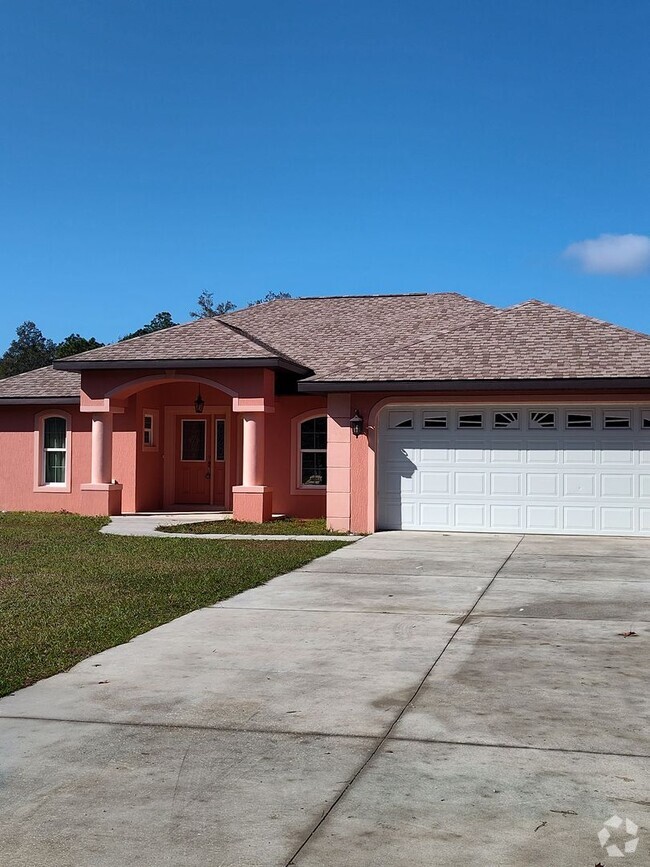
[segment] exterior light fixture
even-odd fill
[[[201,395],[200,391],[199,391],[195,400],[194,405],[196,413],[198,414],[202,413],[205,405],[205,403]]]
[[[351,430],[354,436],[358,438],[363,431],[363,419],[360,414],[358,410],[356,410],[350,421]]]

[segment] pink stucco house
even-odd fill
[[[650,337],[534,300],[502,310],[453,293],[277,300],[93,350],[0,382],[0,510],[74,511],[91,515],[204,508],[232,510],[236,518],[260,521],[277,512],[304,517],[325,516],[333,529],[371,532],[380,528],[546,533],[650,535]]]

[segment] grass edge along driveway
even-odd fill
[[[86,657],[129,640],[142,633],[196,609],[216,603],[301,566],[346,544],[344,540],[333,536],[332,541],[210,541],[199,544],[190,539],[109,536],[98,532],[109,519],[84,517],[63,513],[4,513],[0,515],[0,696],[72,667]]]
[[[345,538],[346,534],[328,530],[325,519],[310,519],[280,518],[261,523],[256,523],[229,519],[210,521],[200,521],[183,524],[158,526],[157,530],[170,533],[213,534],[222,534],[265,535],[269,534],[278,535],[330,535],[334,538]]]

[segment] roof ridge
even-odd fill
[[[236,333],[265,350],[273,353],[276,357],[281,358],[308,370],[312,369],[307,367],[301,362],[282,352],[259,338],[255,337],[244,329],[229,322],[224,321],[221,317],[209,317],[213,320],[216,320],[221,325]],[[278,300],[288,300],[286,299],[275,299]]]
[[[573,310],[563,306],[539,300],[540,299],[532,298],[526,301],[503,309],[504,314],[505,313],[529,306],[537,306],[570,314],[575,317],[588,322],[611,329],[615,329],[621,332],[650,340],[650,334],[633,329]]]

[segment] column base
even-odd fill
[[[234,486],[233,490],[233,516],[235,520],[260,523],[272,520],[272,488],[267,486]]]
[[[123,485],[115,483],[89,483],[82,484],[80,488],[83,493],[84,510],[84,514],[93,515],[120,515],[122,512],[122,493]]]

